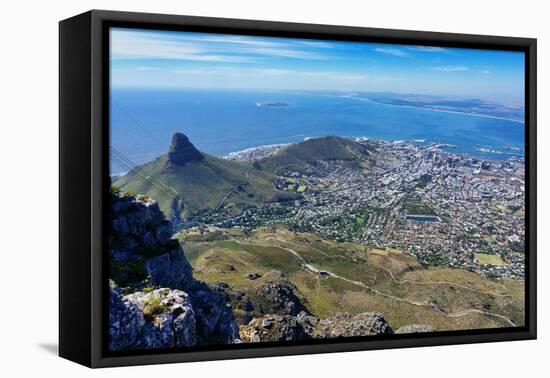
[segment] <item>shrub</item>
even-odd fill
[[[143,312],[144,316],[150,318],[155,316],[156,315],[160,314],[166,310],[160,298],[152,296],[144,306]]]
[[[110,190],[111,195],[116,196],[118,196],[119,195],[121,191],[120,188],[114,185],[111,185]]]
[[[145,202],[149,200],[149,197],[145,195],[141,194],[136,196],[139,201],[141,201]]]

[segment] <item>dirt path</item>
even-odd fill
[[[368,285],[360,281],[356,281],[339,275],[327,270],[318,268],[306,262],[306,261],[298,252],[293,249],[279,245],[277,247],[286,251],[297,257],[303,267],[308,271],[318,276],[321,272],[331,277],[339,279],[363,288],[377,295],[393,300],[417,306],[430,307],[446,317],[455,318],[466,316],[470,314],[475,313],[498,318],[505,321],[509,324],[514,327],[516,326],[514,322],[503,315],[475,309],[469,309],[453,313],[448,313],[442,310],[429,301],[414,301],[399,297],[383,292]],[[267,247],[267,246],[272,247],[274,246],[269,244],[265,245],[256,243],[256,245]],[[236,243],[244,245],[241,241],[234,239]],[[388,271],[394,279],[395,280],[392,273]]]
[[[476,292],[484,294],[492,295],[492,296],[504,298],[513,296],[509,294],[502,294],[486,291],[481,290],[463,285],[448,281],[434,281],[424,282],[405,279],[406,280],[398,280],[390,270],[382,266],[368,262],[372,265],[387,272],[395,283],[399,285],[405,284],[432,285],[432,284],[453,286]],[[313,250],[327,257],[332,257],[324,252],[314,247],[308,246],[308,248]],[[300,245],[287,241],[275,239],[282,243],[293,245],[297,247],[301,247]],[[356,261],[345,256],[331,256],[334,257],[341,258],[350,261]]]
[[[245,176],[245,180],[236,185],[236,186],[229,191],[223,196],[215,210],[218,211],[221,207],[226,199],[234,192],[238,189],[240,185],[248,183],[249,179],[249,172],[252,168],[253,167],[249,167],[243,172]]]
[[[425,285],[433,285],[431,284],[440,285],[444,285],[453,286],[480,293],[504,298],[507,297],[514,297],[509,294],[502,294],[486,291],[481,290],[473,288],[463,285],[452,282],[446,281],[432,281],[426,282],[410,280],[407,279],[403,280],[398,280],[390,270],[386,268],[376,264],[370,263],[374,266],[387,272],[390,276],[394,282],[400,285],[408,283],[410,284]]]

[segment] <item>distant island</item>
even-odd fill
[[[256,106],[259,107],[286,107],[291,106],[291,104],[286,102],[256,102]]]

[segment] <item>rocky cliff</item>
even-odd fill
[[[315,338],[326,338],[349,337],[380,335],[391,335],[393,332],[381,313],[362,313],[353,315],[348,313],[339,313],[332,317],[321,319],[301,311],[297,316],[287,315],[269,315],[259,318],[253,319],[248,325],[240,327],[240,337],[243,342],[256,342],[279,341],[301,340]]]
[[[250,281],[249,287],[243,290],[234,291],[230,290],[227,291],[229,295],[233,310],[239,326],[248,324],[252,319],[266,315],[264,314],[285,315],[298,315],[301,311],[307,311],[297,294],[298,290],[286,277],[282,272],[274,270],[261,275],[256,273],[246,273],[245,278]]]
[[[149,199],[144,196],[129,196],[116,193],[112,196],[111,215],[112,223],[109,244],[111,278],[120,286],[141,287],[145,285],[160,286],[185,290],[194,284],[191,267],[184,256],[182,248],[177,241],[172,239],[172,228],[171,224],[160,210],[157,202]]]
[[[238,336],[238,329],[226,295],[222,292],[213,291],[205,284],[194,279],[191,268],[179,243],[171,238],[172,230],[171,224],[165,219],[156,202],[145,197],[113,193],[111,211],[112,226],[109,243],[110,264],[109,275],[111,279],[109,305],[109,345],[111,350],[120,350],[177,347],[207,344],[232,343]]]
[[[109,298],[109,347],[111,351],[138,349],[167,348],[245,342],[279,341],[394,334],[381,313],[363,313],[357,314],[339,313],[334,316],[322,319],[309,314],[302,302],[301,294],[282,272],[274,270],[262,273],[248,272],[242,277],[250,283],[244,290],[234,290],[226,283],[220,282],[208,284],[194,279],[191,267],[180,244],[172,238],[172,225],[165,218],[156,202],[144,196],[127,195],[114,190],[112,194],[111,217],[112,221],[109,243],[109,275],[110,279]],[[412,325],[398,329],[395,333],[432,332],[433,328],[423,325]]]
[[[178,347],[197,345],[198,337],[196,323],[198,323],[187,293],[179,290],[171,290],[166,288],[158,289],[148,292],[138,291],[124,296],[112,281],[109,296],[109,324],[110,350],[119,350]]]

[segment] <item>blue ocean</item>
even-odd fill
[[[448,151],[496,159],[516,158],[524,154],[524,123],[510,120],[369,102],[355,97],[348,97],[325,93],[265,91],[163,90],[119,90],[111,91],[111,146],[136,164],[141,164],[156,158],[167,151],[173,132],[183,132],[199,150],[218,156],[252,147],[303,141],[305,138],[332,135],[391,140],[414,140],[426,143],[441,143],[456,146]],[[290,106],[257,106],[262,104],[280,102]],[[118,172],[113,166],[113,174]]]

